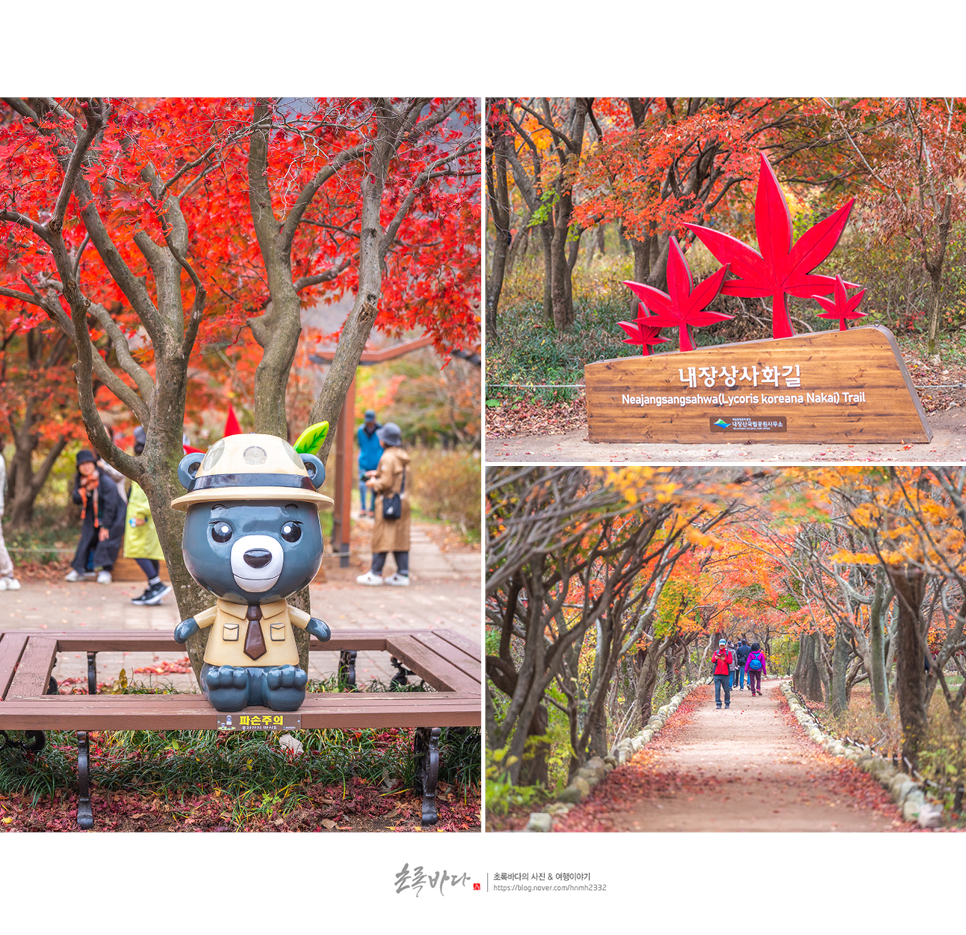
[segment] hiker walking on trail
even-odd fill
[[[748,657],[751,652],[751,648],[748,644],[746,639],[742,638],[736,649],[736,655],[737,663],[734,687],[739,687],[740,681],[740,690],[744,690],[745,676],[745,666]]]
[[[760,649],[760,645],[755,641],[751,646],[744,668],[748,675],[749,687],[753,696],[756,694],[761,697],[761,679],[763,675],[767,676],[766,668],[765,655]]]
[[[731,652],[733,658],[731,670],[732,676],[732,688],[734,689],[738,687],[739,681],[739,664],[737,652],[738,648],[738,644],[734,642],[728,643],[728,648]]]
[[[377,421],[375,410],[367,409],[364,415],[364,423],[357,428],[356,437],[359,447],[359,482],[361,509],[360,518],[370,517],[375,519],[375,499],[376,493],[372,487],[365,482],[376,475],[380,459],[383,453],[383,448],[377,432],[383,425]],[[366,509],[367,491],[369,495],[369,510]]]
[[[728,649],[726,641],[722,638],[719,642],[719,647],[712,656],[716,708],[721,709],[721,689],[724,688],[724,705],[726,709],[730,707],[731,680],[732,680],[731,668],[734,663],[733,653]]]
[[[401,431],[397,424],[389,422],[377,432],[383,450],[376,473],[365,482],[377,494],[372,544],[372,562],[370,571],[357,577],[357,583],[367,585],[382,585],[409,586],[410,517],[411,513],[409,496],[406,492],[407,483],[411,483],[411,476],[406,476],[411,457],[402,447]],[[393,552],[397,572],[384,578],[383,571],[389,551]]]

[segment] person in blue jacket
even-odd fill
[[[366,480],[370,477],[374,476],[383,452],[383,448],[376,431],[383,427],[376,419],[376,414],[374,410],[370,409],[364,413],[364,423],[357,428],[356,437],[360,450],[358,463],[359,467],[359,483],[361,510],[360,517],[375,516],[375,493],[371,487],[367,487]],[[367,492],[369,497],[369,510],[365,509]]]

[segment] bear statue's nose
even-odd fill
[[[268,564],[272,558],[272,554],[268,549],[256,548],[245,551],[243,558],[246,564],[254,568],[261,568]]]

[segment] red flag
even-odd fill
[[[239,434],[241,434],[241,430],[237,418],[231,405],[229,406],[224,432],[224,436]]]

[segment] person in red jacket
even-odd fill
[[[761,676],[767,675],[766,671],[765,654],[761,652],[759,643],[756,642],[751,645],[751,651],[748,656],[745,665],[745,670],[748,675],[748,682],[753,698],[755,694],[761,697]]]
[[[712,656],[716,708],[721,709],[721,689],[724,688],[724,708],[730,708],[730,696],[732,675],[731,670],[734,660],[734,656],[727,646],[726,640],[722,639],[719,642],[719,647]]]

